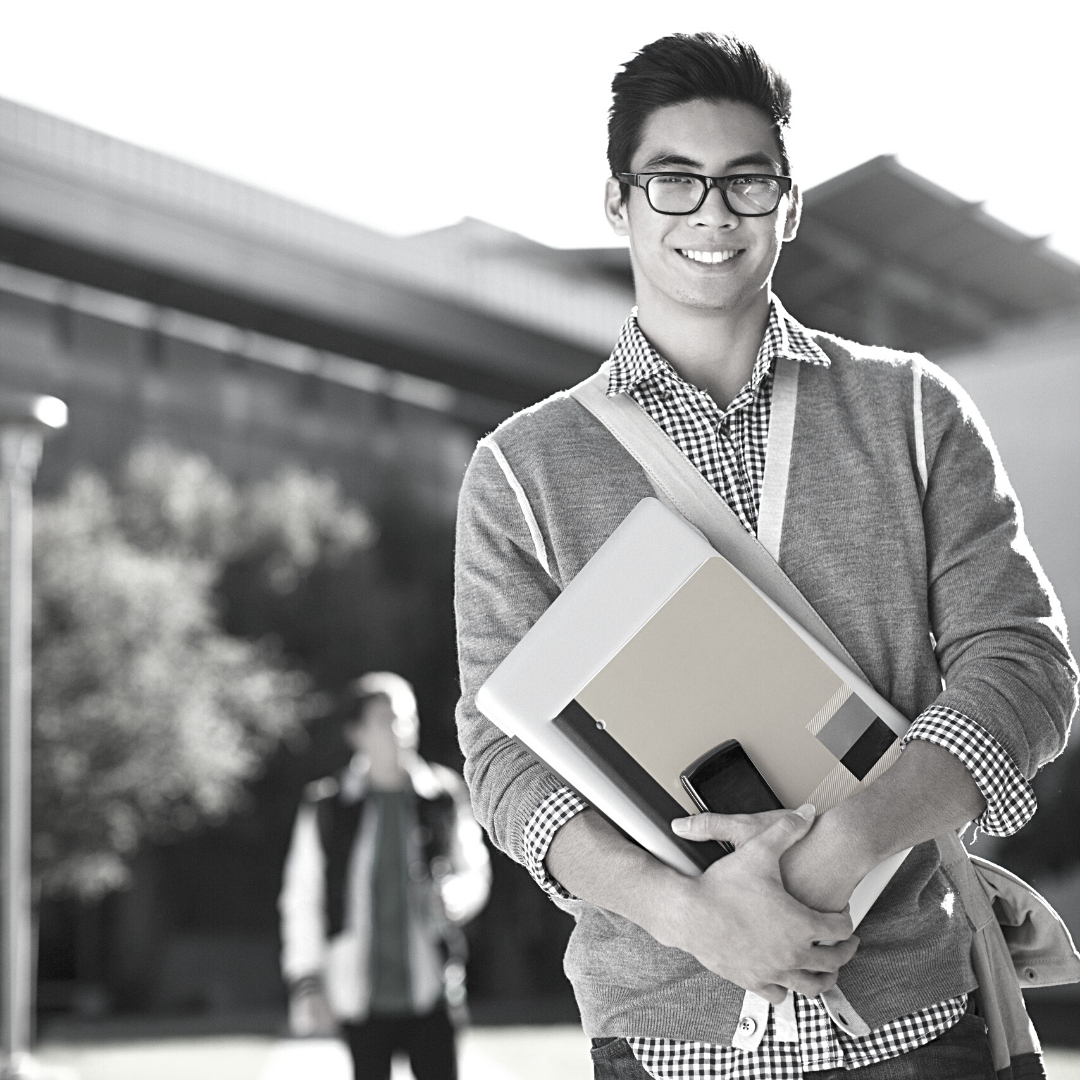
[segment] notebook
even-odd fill
[[[686,874],[698,874],[721,854],[717,845],[686,842],[670,831],[672,818],[697,812],[678,776],[693,761],[728,738],[738,740],[785,807],[812,802],[822,813],[875,779],[896,759],[908,721],[866,682],[830,652],[713,549],[694,527],[653,498],[640,502],[481,687],[476,706],[503,731],[521,741],[619,828],[663,861]],[[877,893],[906,855],[904,851],[879,868]],[[865,902],[873,882],[853,898],[852,913]]]

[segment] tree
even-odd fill
[[[254,561],[274,591],[286,594],[319,563],[339,561],[372,541],[375,528],[362,508],[343,503],[334,480],[292,468],[271,480],[237,489],[204,456],[185,454],[163,445],[148,445],[130,454],[114,491],[100,475],[85,471],[75,474],[61,494],[35,508],[33,845],[36,875],[45,892],[95,897],[125,884],[128,860],[143,838],[160,839],[206,821],[220,820],[243,801],[247,782],[277,743],[297,733],[304,718],[320,708],[306,676],[287,667],[271,642],[250,642],[222,630],[214,591],[228,564]]]

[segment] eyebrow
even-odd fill
[[[700,169],[704,167],[701,162],[676,153],[666,152],[661,152],[650,158],[643,166],[643,170],[669,166],[681,166],[696,169]]]
[[[661,152],[650,158],[641,168],[642,172],[673,166],[680,166],[686,168],[700,170],[704,168],[703,163],[680,154],[669,152]],[[748,166],[763,166],[773,169],[779,174],[781,170],[779,163],[769,154],[758,151],[728,161],[725,166],[725,173],[733,168]]]
[[[780,170],[780,164],[771,155],[759,151],[739,157],[728,162],[726,166],[727,169],[749,165],[759,165],[774,168],[779,174]]]

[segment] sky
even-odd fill
[[[791,145],[796,177],[806,188],[878,154],[896,154],[902,163],[1032,236],[1051,235],[1050,245],[1080,262],[1080,222],[1072,189],[1080,172],[1076,107],[1080,7],[1074,0],[851,2],[844,0],[773,0],[734,4],[693,0],[559,0],[439,3],[242,0],[0,0],[0,95],[391,233],[408,234],[449,225],[465,216],[478,217],[557,247],[590,247],[617,244],[602,215],[610,77],[641,45],[667,33],[705,29],[741,34],[786,75],[795,90]]]

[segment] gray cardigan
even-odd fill
[[[1076,700],[1077,667],[1068,649],[1062,611],[1025,537],[1021,512],[985,425],[967,396],[947,375],[923,359],[814,334],[831,366],[801,365],[779,562],[786,573],[837,635],[879,692],[911,719],[936,700],[981,724],[1028,778],[1063,749]],[[458,515],[456,601],[462,694],[456,716],[475,813],[498,848],[524,864],[523,830],[539,804],[562,783],[523,747],[507,738],[475,710],[477,688],[641,498],[653,493],[645,474],[604,427],[569,395],[561,393],[505,422],[475,454],[464,479]],[[637,1035],[730,1044],[744,991],[701,967],[689,954],[662,946],[633,923],[580,900],[559,901],[578,920],[564,959],[588,1036]],[[951,886],[942,871],[936,844],[917,847],[859,929],[861,949],[840,974],[839,986],[871,1028],[975,987],[969,959],[970,929],[959,908],[945,901]],[[922,438],[914,430],[921,412]]]

